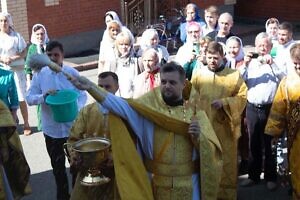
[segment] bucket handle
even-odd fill
[[[64,152],[68,159],[70,160],[71,158],[70,152],[68,148],[68,147],[72,145],[71,143],[64,143],[63,146]]]

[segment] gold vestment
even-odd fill
[[[241,116],[246,104],[246,99],[247,87],[238,71],[225,67],[224,69],[218,72],[212,72],[206,68],[200,69],[194,72],[191,80],[192,84],[198,92],[201,104],[201,109],[205,110],[219,140],[223,151],[223,171],[218,198],[223,199],[229,199],[236,200],[237,196],[237,141],[240,135]],[[223,107],[219,109],[215,109],[212,105],[214,100],[222,100]]]
[[[77,141],[85,138],[96,137],[104,137],[103,132],[103,125],[104,115],[100,109],[99,104],[95,102],[84,107],[79,113],[70,131],[70,135],[68,141],[71,144]],[[110,182],[106,184],[98,186],[85,186],[81,185],[80,181],[83,175],[79,172],[76,179],[74,187],[71,194],[71,200],[96,200],[100,199],[105,200],[113,200],[120,199],[117,190],[114,178],[112,176]],[[109,137],[109,135],[106,136]]]
[[[291,173],[291,178],[292,184],[294,191],[294,198],[297,194],[299,200],[300,196],[300,159],[299,155],[300,149],[300,95],[299,91],[300,85],[300,77],[295,73],[290,73],[281,81],[276,93],[272,106],[266,127],[265,129],[265,133],[274,136],[278,137],[282,134],[284,130],[287,130],[288,139],[289,159],[289,166]]]
[[[10,188],[15,199],[19,199],[25,195],[31,193],[31,189],[29,186],[29,182],[30,170],[24,154],[21,142],[17,131],[16,130],[16,125],[12,117],[11,113],[4,103],[0,99],[0,123],[1,135],[0,139],[1,159],[2,159],[0,164],[3,165],[5,173],[9,182],[9,186],[5,186]],[[6,199],[6,194],[4,188],[4,175],[0,172],[0,199]]]
[[[156,154],[152,163],[152,180],[153,192],[152,190],[146,170],[137,152],[129,134],[121,120],[115,116],[111,117],[109,121],[116,180],[121,199],[140,199],[136,196],[141,194],[142,199],[168,199],[172,198],[185,199],[191,199],[192,173],[196,170],[200,171],[201,198],[207,200],[213,200],[217,198],[222,167],[221,148],[220,144],[204,111],[199,110],[196,115],[199,120],[201,129],[201,133],[197,141],[192,141],[188,132],[189,123],[194,112],[194,106],[182,106],[170,107],[164,104],[158,87],[137,100],[128,99],[128,102],[135,110],[146,118],[154,123],[154,147],[153,152]],[[188,176],[178,177],[180,176],[172,176],[171,172],[167,171],[167,176],[155,173],[158,170],[164,170],[155,165],[164,163],[156,163],[160,159],[169,167],[176,166],[182,162],[191,161],[193,144],[200,152],[200,167],[191,169],[193,171],[188,171]],[[101,102],[107,98],[104,90],[95,86],[88,90],[95,99]],[[193,99],[196,92],[192,89],[186,103]],[[165,138],[163,145],[159,136]],[[151,167],[146,163],[148,169]],[[186,198],[183,194],[187,194]]]

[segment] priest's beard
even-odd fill
[[[162,93],[162,97],[165,103],[170,106],[174,106],[183,105],[183,99],[175,95],[176,94],[170,95],[166,95]]]

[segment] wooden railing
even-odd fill
[[[140,33],[147,25],[152,24],[157,22],[159,15],[164,15],[168,18],[168,11],[171,8],[175,8],[179,9],[184,8],[186,4],[190,2],[189,0],[121,0],[121,14],[122,20],[129,29],[136,35]]]

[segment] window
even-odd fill
[[[45,1],[45,6],[52,6],[59,5],[59,0],[45,0],[44,3]]]

